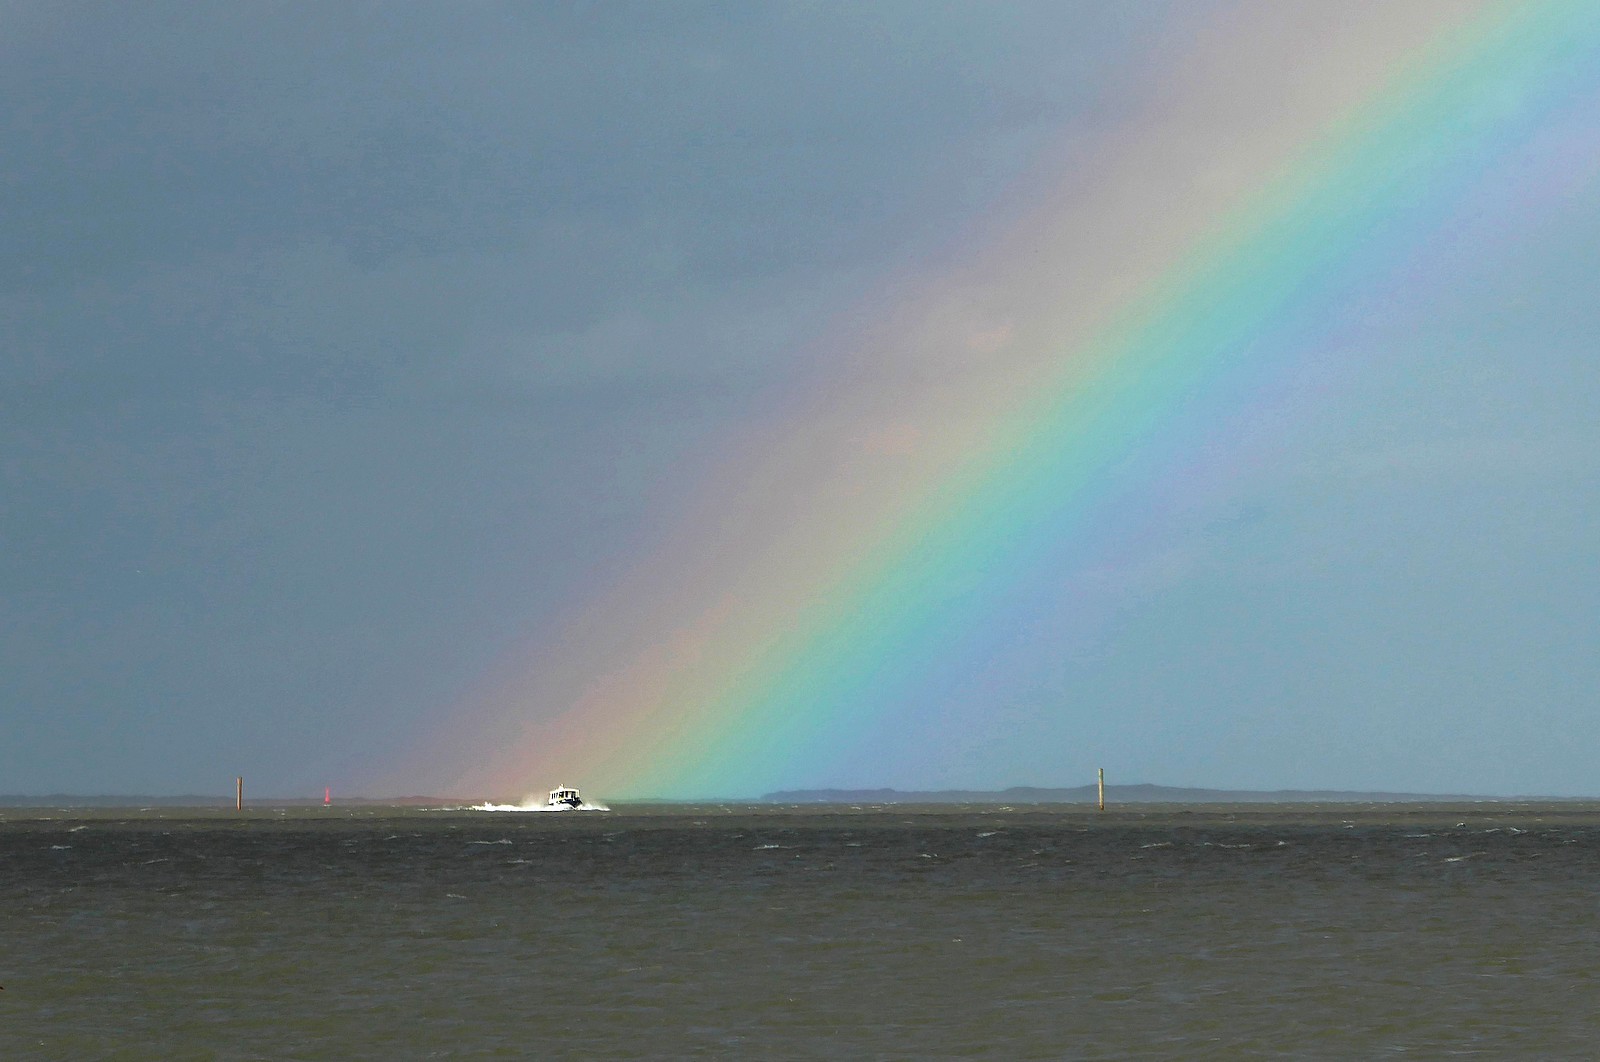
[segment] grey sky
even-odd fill
[[[645,4],[433,5],[11,4],[0,13],[0,144],[6,201],[0,220],[0,655],[0,790],[213,790],[241,769],[277,792],[305,789],[383,752],[395,734],[446,701],[668,503],[675,459],[793,374],[807,338],[877,276],[949,241],[956,225],[1002,192],[1046,136],[1092,107],[1126,48],[1149,45],[1154,13],[1060,6]]]

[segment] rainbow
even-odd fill
[[[740,796],[793,785],[874,784],[873,761],[902,734],[944,742],[982,741],[982,709],[1019,680],[1007,669],[1052,622],[1095,622],[1060,600],[1075,568],[1138,530],[1164,493],[1244,459],[1264,407],[1290,418],[1317,394],[1304,383],[1360,332],[1365,317],[1428,288],[1432,258],[1449,252],[1454,227],[1496,205],[1508,240],[1545,197],[1566,196],[1592,179],[1595,153],[1551,149],[1567,110],[1594,97],[1600,68],[1600,5],[1576,3],[1244,7],[1207,25],[1177,54],[1164,55],[1146,96],[1093,145],[1067,144],[1040,171],[1066,175],[1022,190],[985,235],[920,276],[888,283],[808,354],[817,371],[796,382],[790,398],[712,456],[660,538],[467,697],[451,717],[455,790],[516,794],[568,780],[609,798]]]

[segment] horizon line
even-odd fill
[[[1092,804],[1097,785],[1089,783],[1070,786],[1018,785],[996,788],[899,789],[892,787],[824,786],[775,790],[755,796],[649,796],[602,799],[625,805],[699,804],[870,803],[987,803],[957,799],[942,801],[928,798],[990,797],[1003,798],[1012,794],[1081,794]],[[1588,794],[1428,792],[1392,789],[1346,789],[1286,787],[1262,789],[1140,783],[1106,783],[1106,794],[1131,791],[1218,795],[1219,800],[1175,799],[1174,803],[1262,803],[1258,800],[1227,800],[1227,796],[1294,796],[1307,803],[1306,797],[1345,798],[1351,802],[1419,803],[1453,801],[1569,801],[1600,800],[1600,795]],[[67,806],[79,808],[127,807],[145,803],[172,808],[234,807],[234,794],[186,793],[0,793],[0,808]],[[494,797],[478,799],[430,794],[398,794],[379,796],[347,796],[327,803],[321,797],[276,795],[247,799],[244,807],[299,806],[328,807],[361,806],[470,808],[474,803],[495,802]],[[1082,800],[1019,800],[1018,802],[1047,803],[1078,803]],[[1138,803],[1162,803],[1146,799]]]

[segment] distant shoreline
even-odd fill
[[[1579,797],[1507,797],[1467,794],[1439,794],[1372,791],[1311,790],[1224,790],[1144,784],[1106,785],[1106,803],[1427,803],[1535,799],[1539,800],[1590,799]],[[1096,803],[1098,788],[1093,784],[1067,788],[1013,787],[1002,790],[961,790],[901,791],[893,789],[828,789],[777,791],[760,797],[761,803],[919,803],[965,804],[1058,803]]]

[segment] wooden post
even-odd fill
[[[242,811],[242,776],[236,778],[236,810]]]
[[[1105,793],[1104,772],[1103,768],[1098,768],[1098,811],[1105,811]]]

